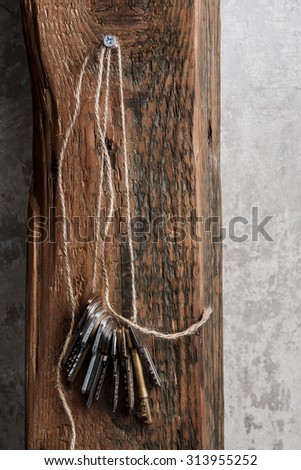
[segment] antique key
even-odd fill
[[[137,384],[137,389],[138,397],[140,401],[140,416],[146,424],[152,424],[152,419],[149,402],[149,398],[145,382],[142,365],[138,351],[133,345],[131,337],[127,330],[127,340],[128,344],[131,354],[134,366],[135,376]]]

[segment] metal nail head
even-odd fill
[[[103,43],[105,47],[110,48],[116,46],[117,42],[116,37],[113,35],[106,35],[103,39]]]

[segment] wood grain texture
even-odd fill
[[[87,54],[91,55],[84,84],[81,111],[69,144],[63,174],[71,234],[69,248],[78,303],[82,308],[91,293],[92,267],[95,248],[91,221],[96,212],[96,197],[99,180],[93,97],[96,85],[96,62],[97,46],[105,33],[112,32],[118,36],[123,50],[125,97],[131,175],[133,215],[145,218],[144,228],[151,232],[142,243],[135,242],[135,255],[139,318],[140,323],[165,331],[181,330],[198,320],[204,306],[213,305],[214,314],[199,336],[175,342],[147,339],[163,382],[162,391],[151,390],[154,424],[150,427],[142,426],[133,416],[127,417],[122,410],[113,417],[111,413],[110,386],[106,388],[102,400],[87,411],[82,402],[79,383],[67,392],[77,427],[77,449],[188,449],[223,448],[222,304],[221,297],[221,245],[211,243],[209,233],[205,234],[202,243],[193,236],[196,230],[194,214],[205,217],[221,215],[219,161],[220,33],[218,0],[111,1],[85,0],[22,0],[25,35],[32,78],[34,117],[33,178],[30,196],[29,215],[48,217],[50,208],[55,206],[57,217],[60,213],[57,197],[57,160],[64,133],[74,106],[74,90],[81,65]],[[31,449],[68,449],[70,429],[55,388],[55,367],[70,321],[69,307],[61,248],[61,224],[51,217],[49,228],[51,241],[28,243],[27,326],[27,447]],[[117,80],[112,87],[112,110],[107,136],[115,176],[118,211],[112,241],[106,244],[113,302],[128,315],[130,295],[127,248],[120,240],[118,225],[125,213],[120,118],[118,111]],[[176,223],[187,235],[175,243],[171,236]],[[77,231],[91,239],[79,241]]]

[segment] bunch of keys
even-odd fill
[[[131,326],[121,326],[101,304],[100,298],[96,295],[90,298],[73,336],[62,364],[66,371],[68,381],[73,384],[85,360],[89,355],[89,362],[86,374],[83,382],[81,391],[86,398],[86,406],[90,407],[94,399],[99,401],[108,369],[112,370],[112,377],[113,397],[112,410],[114,414],[118,408],[120,384],[123,380],[126,401],[126,407],[129,413],[133,412],[138,403],[138,414],[146,424],[152,424],[152,419],[148,393],[145,380],[144,369],[148,371],[150,378],[154,385],[161,387],[161,381],[148,349],[143,343],[137,332]]]

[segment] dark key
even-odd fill
[[[110,349],[113,332],[113,328],[115,327],[115,322],[111,320],[110,323],[104,333],[106,337],[102,345],[103,362],[102,371],[99,380],[95,396],[96,400],[99,400],[100,395],[102,390],[106,375],[108,367],[109,361]]]
[[[149,372],[152,381],[156,386],[161,387],[161,380],[158,373],[150,353],[149,350],[146,345],[143,344],[141,339],[138,333],[131,327],[129,327],[130,336],[134,346],[138,351],[141,358],[146,363],[148,372]]]
[[[111,351],[111,356],[113,363],[113,413],[115,413],[117,409],[118,405],[119,392],[120,370],[118,355],[117,333],[117,328],[115,328],[113,332],[112,338]]]
[[[80,320],[77,326],[65,356],[62,362],[63,367],[64,365],[65,367],[70,358],[70,356],[74,355],[73,351],[78,341],[79,340],[85,325],[86,324],[88,323],[91,316],[96,308],[98,308],[100,304],[100,300],[96,297],[93,297],[88,300],[88,303]]]
[[[144,359],[147,365],[147,369],[153,382],[156,386],[161,387],[161,381],[158,373],[153,361],[150,353],[147,347],[147,346],[144,345],[139,351]]]
[[[83,384],[81,392],[83,393],[81,394],[89,393],[97,367],[97,363],[96,359],[100,357],[99,353],[97,357],[97,354],[102,337],[103,333],[104,325],[105,321],[101,322],[96,333],[92,349],[92,355],[88,368]]]
[[[103,332],[99,346],[99,349],[97,353],[97,358],[95,362],[95,366],[94,367],[95,373],[93,377],[91,377],[91,385],[92,386],[88,385],[89,391],[88,399],[85,406],[90,407],[97,391],[101,380],[101,388],[105,377],[106,370],[106,362],[107,356],[106,354],[109,350],[109,346],[106,345],[110,338],[110,331],[112,335],[111,317],[107,317],[103,322]],[[105,367],[105,371],[102,373],[104,365]]]
[[[124,382],[126,397],[126,404],[130,413],[131,413],[134,407],[134,382],[133,369],[132,358],[129,350],[127,338],[127,331],[124,327],[122,330],[122,346],[121,350],[123,362],[124,372]]]
[[[87,323],[87,325],[83,331],[80,336],[81,345],[80,350],[76,357],[75,361],[72,364],[71,370],[69,372],[67,377],[68,381],[72,383],[76,378],[81,367],[87,355],[91,348],[90,344],[93,338],[99,324],[103,318],[103,317],[107,315],[105,310],[103,309],[91,315],[90,319]]]
[[[98,353],[97,367],[96,370],[92,385],[91,386],[86,404],[86,406],[88,409],[91,405],[95,395],[95,393],[102,368],[102,354],[100,353]]]

